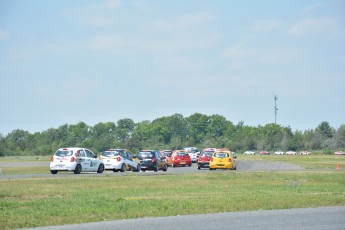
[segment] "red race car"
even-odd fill
[[[192,165],[192,161],[191,158],[188,153],[184,150],[176,150],[172,153],[171,160],[171,161],[167,163],[173,167],[178,166],[183,166],[187,165],[190,166]]]
[[[202,168],[209,168],[209,163],[212,156],[212,154],[216,151],[213,149],[204,149],[201,153],[199,157],[197,162],[198,170],[200,170]]]

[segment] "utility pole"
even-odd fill
[[[274,95],[275,104],[274,108],[275,112],[275,123],[276,125],[276,120],[278,108],[277,104],[278,96],[276,95]]]

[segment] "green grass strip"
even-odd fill
[[[132,175],[117,177],[97,177],[93,176],[85,177],[18,179],[6,179],[0,180],[0,229],[7,229],[46,226],[132,218],[165,216],[204,213],[228,212],[250,210],[262,210],[345,205],[345,171],[316,171],[295,172],[248,172],[222,171],[203,173],[145,176]]]

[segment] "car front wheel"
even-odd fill
[[[141,166],[142,165],[138,164],[136,170],[136,172],[140,172],[141,170]]]
[[[122,164],[120,171],[123,172],[127,171],[126,170],[126,168],[125,164]]]
[[[100,164],[98,169],[97,173],[103,173],[104,169],[104,165],[102,164]]]
[[[74,172],[74,174],[80,174],[80,173],[82,170],[82,166],[79,164],[78,164],[75,169]]]
[[[51,170],[51,174],[57,174],[59,172],[56,170]]]

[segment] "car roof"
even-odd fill
[[[123,151],[124,150],[125,151],[129,151],[126,149],[107,149],[104,151]]]
[[[228,154],[230,157],[230,152],[226,151],[217,151],[213,153],[213,155],[221,153]]]
[[[85,149],[87,148],[75,147],[68,147],[66,148],[65,146],[64,148],[60,148],[57,150],[61,150],[59,151],[64,150],[71,150],[76,151],[81,149]]]

